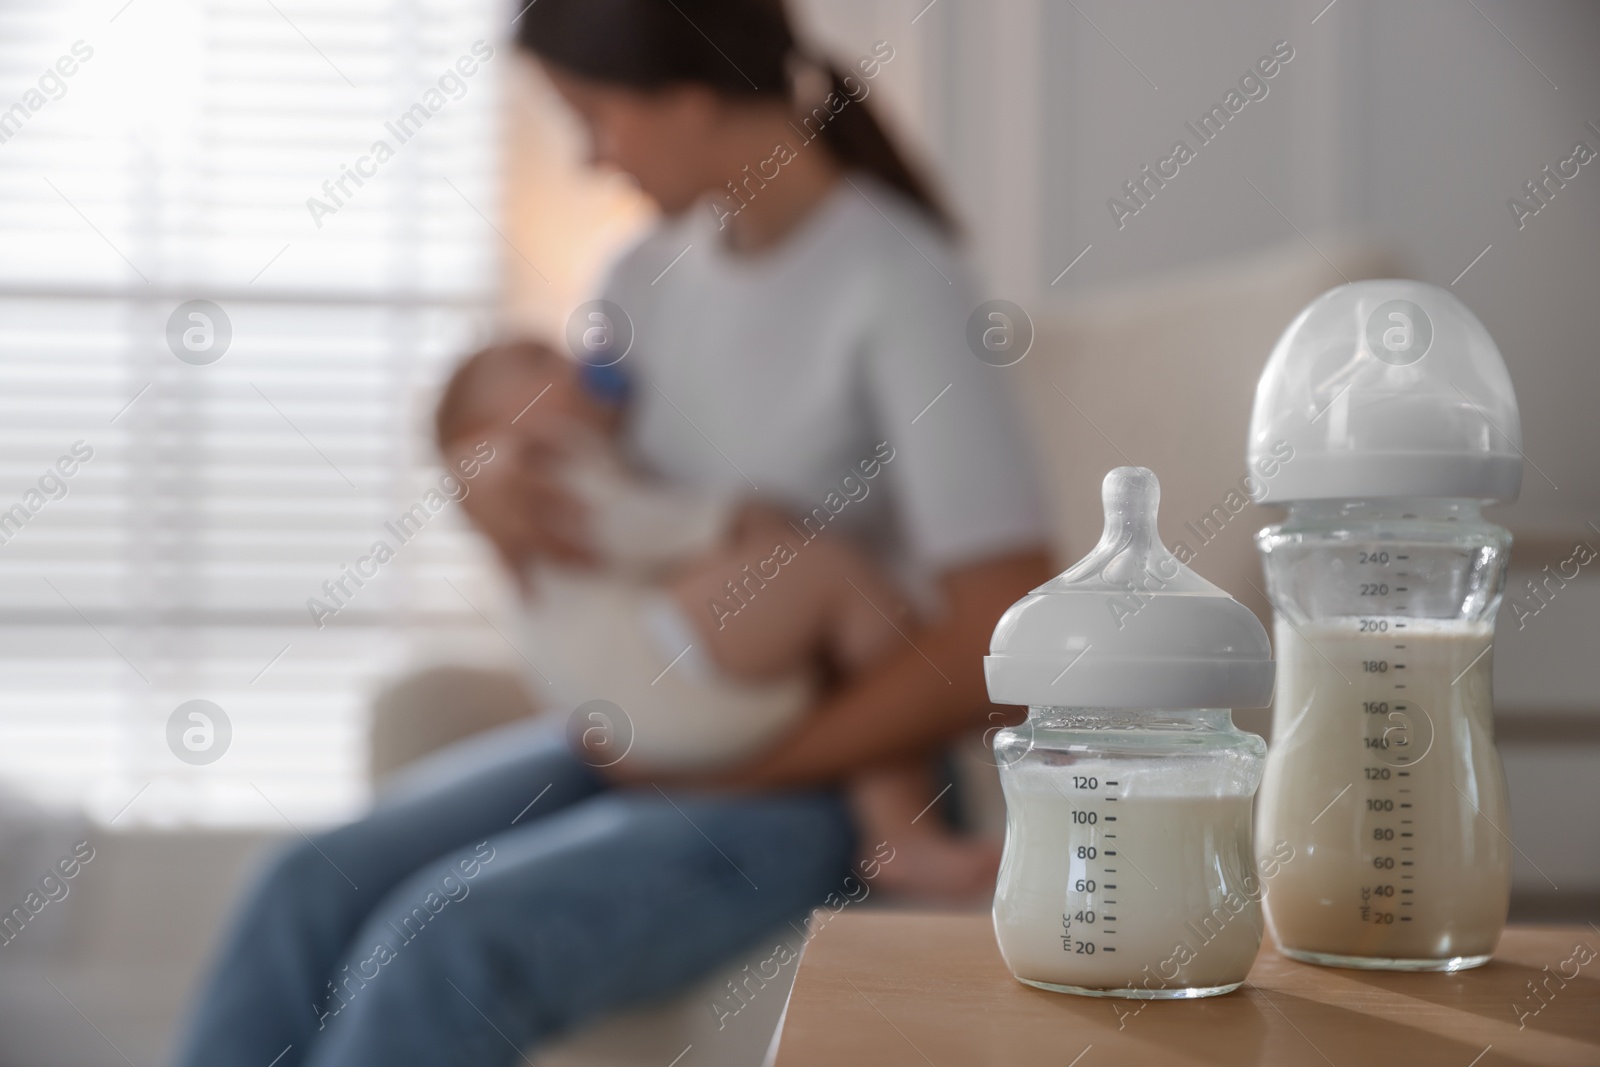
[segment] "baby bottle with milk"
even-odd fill
[[[991,700],[1029,707],[1027,722],[998,732],[994,744],[1007,807],[1007,835],[992,912],[999,946],[1012,973],[1023,983],[1059,992],[1146,999],[1201,997],[1230,992],[1244,980],[1258,951],[1262,932],[1262,879],[1251,847],[1251,807],[1265,761],[1263,739],[1234,728],[1230,708],[1266,706],[1272,692],[1274,668],[1265,631],[1251,611],[1188,569],[1162,544],[1156,528],[1159,482],[1148,469],[1122,466],[1104,479],[1105,528],[1101,540],[1085,558],[1011,607],[997,625],[985,666]]]
[[[1271,747],[1259,806],[1258,841],[1287,841],[1297,854],[1274,881],[1265,907],[1279,951],[1301,961],[1350,967],[1453,971],[1488,961],[1507,917],[1511,861],[1505,780],[1491,734],[1491,645],[1511,536],[1479,514],[1482,503],[1516,498],[1521,474],[1519,415],[1508,374],[1492,339],[1472,313],[1444,289],[1412,281],[1366,281],[1335,288],[1304,309],[1279,340],[1258,386],[1249,438],[1249,462],[1267,476],[1266,502],[1288,505],[1287,520],[1257,534],[1275,617],[1278,675]]]

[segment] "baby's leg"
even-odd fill
[[[937,795],[926,762],[916,761],[878,768],[853,778],[850,787],[851,801],[861,827],[861,837],[867,851],[886,841],[894,850],[893,858],[881,866],[877,885],[888,892],[946,904],[972,904],[991,897],[998,871],[1000,850],[993,842],[980,838],[959,837],[949,831],[932,804]]]
[[[744,521],[732,546],[691,565],[669,584],[670,594],[703,639],[712,660],[732,677],[754,680],[785,676],[825,658],[846,673],[852,673],[883,653],[898,637],[895,628],[906,614],[897,591],[853,545],[826,532],[809,541],[778,517],[759,514]]]

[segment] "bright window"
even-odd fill
[[[495,646],[493,583],[451,504],[404,544],[384,529],[440,479],[424,434],[432,391],[445,363],[487,334],[502,250],[497,152],[500,89],[512,63],[499,4],[481,0],[131,0],[14,0],[0,8],[0,781],[36,796],[79,805],[117,825],[203,823],[317,824],[348,814],[364,797],[365,705],[372,682],[448,645]],[[221,759],[190,765],[169,748],[168,722],[178,705],[197,698],[223,708],[233,736]],[[306,605],[382,537],[396,554],[319,630]]]

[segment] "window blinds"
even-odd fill
[[[424,433],[433,387],[450,360],[485,335],[504,242],[497,228],[498,84],[511,60],[499,5],[485,0],[14,0],[0,7],[0,782],[45,799],[80,805],[113,825],[255,823],[303,827],[345,816],[364,799],[365,700],[372,681],[449,642],[493,646],[494,582],[451,504],[319,630],[305,605],[440,478]],[[227,720],[225,751],[186,749],[169,720],[189,700],[211,701]]]

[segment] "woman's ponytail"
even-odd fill
[[[954,232],[957,227],[951,215],[924,177],[908,162],[879,121],[860,90],[862,83],[854,77],[847,78],[831,61],[818,64],[828,77],[831,93],[846,101],[823,128],[822,141],[843,167],[865,172],[910,199],[946,232]]]

